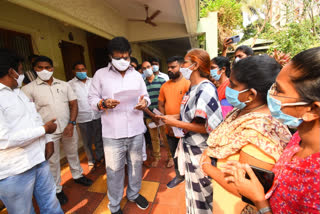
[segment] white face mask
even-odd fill
[[[22,85],[23,81],[25,77],[24,74],[20,74],[20,75],[15,71],[17,74],[18,75],[20,76],[16,79],[17,78],[13,78],[17,81],[18,86],[16,87],[20,88]]]
[[[185,79],[189,80],[191,75],[193,71],[193,70],[190,69],[190,66],[191,68],[194,64],[190,65],[189,67],[185,68],[180,67],[180,71],[184,77]]]
[[[120,60],[115,60],[117,59],[112,58],[112,65],[119,71],[126,71],[128,68],[130,64],[130,61],[125,60],[121,58]]]
[[[241,59],[238,57],[236,57],[234,61],[235,61],[235,63],[239,62]]]
[[[151,68],[147,69],[146,68],[143,72],[146,78],[150,77],[151,75],[152,77],[153,72]]]
[[[45,69],[39,72],[37,70],[37,74],[41,80],[46,81],[48,81],[52,76],[53,74],[54,73],[49,71]]]

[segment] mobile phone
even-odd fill
[[[230,37],[230,38],[232,41],[232,43],[236,43],[240,42],[240,37],[241,36],[238,35],[234,36]]]
[[[257,167],[250,165],[251,168],[254,172],[258,179],[262,185],[264,189],[264,193],[267,193],[272,186],[274,178],[274,173],[271,171],[267,170]],[[243,201],[252,205],[254,205],[254,203],[249,199],[243,196],[242,197],[242,201]],[[250,179],[248,174],[246,173],[245,177],[248,179]]]

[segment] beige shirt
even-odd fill
[[[57,129],[54,134],[58,134],[63,132],[64,128],[67,126],[70,119],[70,114],[69,101],[77,100],[77,98],[72,89],[68,83],[54,78],[51,86],[47,83],[38,78],[22,88],[23,92],[29,97],[29,99],[35,103],[37,111],[39,112],[45,124],[52,119],[56,118],[57,122]]]

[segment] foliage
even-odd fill
[[[287,54],[277,50],[278,49],[274,49],[274,51],[269,55],[272,57],[283,67],[287,64],[288,64],[291,58],[290,54]]]
[[[239,3],[235,0],[200,0],[200,17],[205,17],[207,16],[209,12],[213,12],[214,11],[218,12],[218,22],[219,40],[220,44],[222,43],[224,38],[228,37],[233,34],[233,30],[241,26],[242,22],[241,4]]]
[[[242,30],[244,34],[241,40],[241,42],[245,41],[256,36],[257,32],[259,27],[260,29],[263,24],[261,19],[258,20],[252,23]],[[269,22],[267,22],[264,28],[261,33],[263,34],[264,33],[269,32],[273,28]]]
[[[262,38],[271,39],[275,41],[270,47],[269,52],[273,51],[275,48],[279,51],[286,53],[290,53],[291,56],[293,56],[300,52],[313,47],[320,46],[320,36],[319,31],[313,34],[312,29],[313,24],[311,20],[307,19],[308,20],[303,20],[299,22],[293,22],[288,24],[282,28],[278,30],[271,28],[261,36]],[[320,23],[320,17],[314,21],[316,21],[318,27]]]

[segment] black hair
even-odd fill
[[[292,79],[296,89],[300,96],[303,101],[310,103],[316,101],[320,101],[320,47],[315,47],[301,52],[292,58],[291,62],[294,68],[300,73],[299,77]]]
[[[118,52],[123,53],[128,52],[130,56],[131,52],[131,47],[129,42],[126,38],[122,37],[114,37],[109,43],[107,49],[108,54],[112,55],[114,51],[120,51]]]
[[[33,65],[33,67],[37,65],[37,63],[42,62],[47,62],[52,66],[53,66],[53,62],[49,57],[45,56],[38,56],[34,62]]]
[[[232,72],[235,78],[238,82],[246,84],[249,89],[252,88],[256,90],[266,104],[267,100],[266,99],[268,91],[273,83],[274,83],[277,76],[281,69],[281,65],[273,58],[267,55],[256,56],[248,57],[241,60],[233,65]]]
[[[130,57],[131,62],[135,63],[138,67],[138,63],[139,64],[137,59],[134,57]]]
[[[10,68],[14,69],[17,73],[19,64],[23,62],[23,58],[18,55],[12,51],[4,48],[0,48],[0,78],[1,78],[7,75],[9,71]]]
[[[80,61],[77,62],[75,62],[72,66],[73,71],[75,69],[77,65],[83,65],[86,69],[86,67],[85,63],[84,63]]]
[[[150,63],[153,62],[158,62],[160,65],[160,61],[159,58],[155,57],[153,57],[148,60]]]
[[[137,70],[141,69],[142,65],[140,64],[138,64],[136,70],[139,71]]]
[[[240,51],[244,53],[248,56],[253,56],[254,54],[253,49],[251,47],[244,45],[237,47],[234,53],[237,53],[235,52]]]
[[[217,65],[220,69],[224,67],[226,68],[226,69],[225,73],[227,77],[229,77],[231,72],[230,66],[230,62],[228,58],[227,57],[219,56],[217,57],[216,57],[212,59],[211,58],[211,62]]]
[[[173,57],[169,57],[167,60],[167,64],[177,61],[180,65],[181,64],[184,62],[184,57],[180,56],[171,56]]]
[[[35,58],[39,57],[39,55],[33,54],[29,56],[28,55],[28,60],[31,62],[33,58]]]

